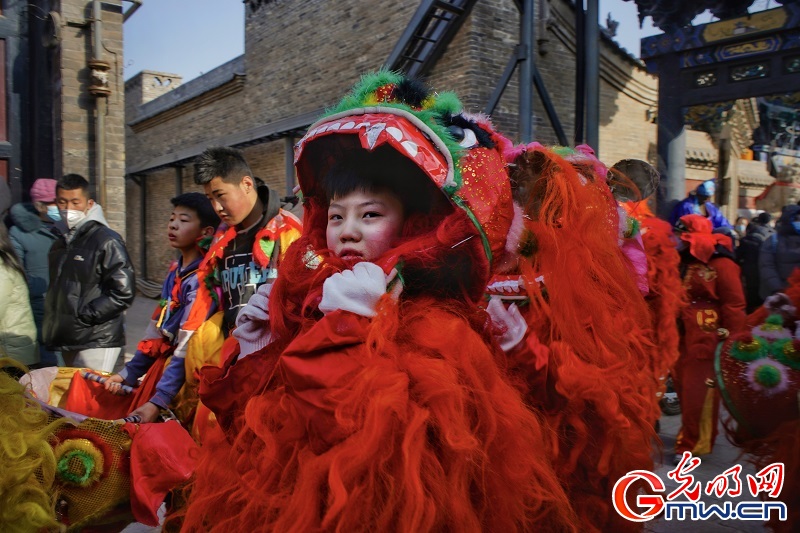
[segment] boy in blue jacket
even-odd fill
[[[106,389],[117,394],[122,393],[122,384],[138,388],[129,416],[138,415],[143,423],[156,420],[161,409],[167,409],[185,381],[184,358],[176,355],[171,357],[166,365],[154,366],[157,361],[165,361],[173,352],[180,328],[188,316],[200,282],[197,277],[197,271],[204,254],[200,243],[204,240],[209,241],[220,221],[207,197],[200,193],[193,192],[179,195],[171,200],[174,206],[167,229],[170,245],[181,253],[180,258],[172,265],[163,285],[161,299],[132,360],[125,365],[121,372],[108,378],[105,383]],[[140,386],[139,379],[145,372],[149,374]],[[216,310],[211,309],[209,316]]]

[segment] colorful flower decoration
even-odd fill
[[[730,350],[730,355],[740,361],[747,362],[762,358],[767,356],[766,340],[748,333],[734,338]]]
[[[103,473],[104,459],[102,452],[89,439],[69,439],[56,446],[54,451],[57,461],[57,474],[62,483],[83,487],[87,487],[99,481]]]
[[[746,376],[753,389],[764,392],[769,395],[785,391],[789,388],[789,381],[786,367],[776,361],[769,359],[748,365]]]
[[[737,422],[737,433],[744,438],[762,438],[769,434],[786,421],[799,418],[798,394],[800,390],[800,341],[792,338],[791,333],[783,327],[783,318],[779,315],[771,315],[765,322],[748,333],[733,336],[719,346],[715,362],[717,384],[726,406]]]
[[[800,370],[800,340],[796,339],[781,339],[771,345],[771,353],[776,360],[789,367],[796,370]]]

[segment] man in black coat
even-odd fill
[[[57,202],[61,215],[61,229],[63,234],[52,246],[49,257],[50,287],[46,296],[43,338],[49,349],[61,350],[66,366],[84,367],[111,372],[125,343],[124,328],[124,311],[133,303],[135,282],[133,267],[121,237],[109,228],[100,206],[91,199],[88,182],[81,175],[69,174],[60,179],[57,186]]]
[[[774,231],[769,225],[771,218],[769,213],[763,212],[753,218],[746,228],[746,234],[741,240],[736,252],[738,262],[741,268],[748,314],[758,308],[764,302],[759,293],[760,282],[759,269],[759,250],[763,242],[770,238]]]

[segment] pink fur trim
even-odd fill
[[[502,141],[498,143],[500,146],[501,151],[507,163],[513,163],[517,157],[528,151],[545,150],[545,146],[536,141],[532,142],[527,145],[519,144],[514,146],[512,142],[503,136]]]
[[[514,146],[509,140],[508,145],[502,146],[502,152],[505,159],[507,163],[512,163],[521,155],[526,152],[525,146],[520,144],[521,145]]]
[[[596,157],[594,149],[590,146],[586,144],[582,144],[575,147],[575,151],[581,154],[592,163],[597,178],[606,182],[608,171],[608,167],[604,164]]]

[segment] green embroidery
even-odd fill
[[[59,477],[66,481],[79,486],[87,486],[90,478],[95,467],[95,460],[87,451],[77,449],[66,452],[59,460],[57,466],[57,473]],[[83,470],[83,474],[79,475],[70,468],[70,463],[74,464],[73,458],[78,460],[82,464]]]

